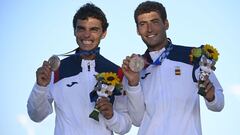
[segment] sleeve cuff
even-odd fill
[[[127,85],[127,92],[134,93],[141,91],[141,87],[139,82],[137,86],[131,86]]]
[[[219,97],[215,95],[214,100],[210,102],[206,99],[205,100],[205,101],[208,106],[212,106],[216,104],[217,102],[217,97]]]
[[[118,122],[118,118],[117,115],[118,115],[116,111],[114,111],[113,117],[110,119],[105,119],[106,124],[109,126],[111,126]]]
[[[39,93],[46,93],[48,88],[49,87],[45,87],[38,85],[36,82],[34,86],[34,91],[38,92]]]

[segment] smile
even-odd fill
[[[156,36],[156,34],[154,34],[146,36],[147,38],[151,38]]]
[[[89,45],[93,43],[93,41],[89,40],[83,40],[82,43],[86,45]]]

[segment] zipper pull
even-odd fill
[[[87,68],[88,66],[88,71],[90,71],[90,63],[88,61]]]

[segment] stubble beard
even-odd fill
[[[159,37],[157,41],[147,41],[147,40],[142,38],[143,41],[146,45],[149,51],[156,51],[160,50],[166,46],[167,44],[167,37],[166,33],[161,33],[164,34],[160,37]]]

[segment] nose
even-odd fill
[[[83,34],[85,38],[91,37],[89,36],[91,35],[90,31],[87,31],[87,29]]]
[[[148,24],[147,25],[147,30],[150,34],[152,31],[152,24],[150,23]]]

